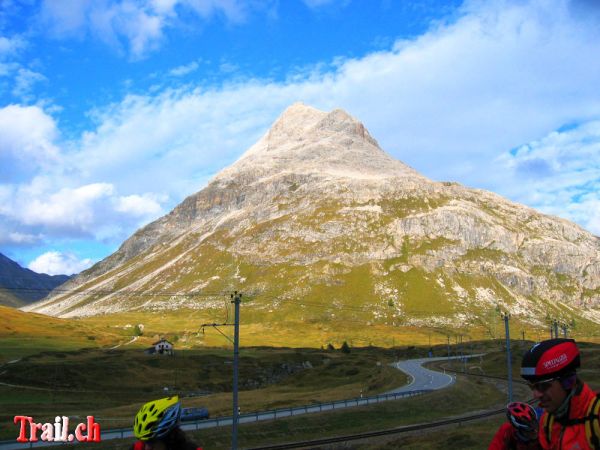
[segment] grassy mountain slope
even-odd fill
[[[44,315],[24,312],[8,307],[0,306],[0,341],[2,348],[0,352],[0,364],[44,351],[77,349],[85,347],[95,347],[113,345],[127,341],[131,333],[124,330],[106,327],[101,328],[94,325],[75,321],[55,318]]]

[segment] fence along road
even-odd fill
[[[392,366],[404,372],[411,378],[411,382],[407,385],[376,396],[349,399],[345,400],[264,411],[241,414],[239,418],[239,423],[247,423],[271,420],[305,414],[323,412],[353,407],[362,406],[419,395],[430,391],[446,388],[455,382],[454,376],[421,367],[425,363],[454,359],[480,357],[481,354],[450,357],[424,358],[401,361],[392,364]],[[220,417],[181,424],[182,430],[195,430],[232,425],[232,416]],[[17,443],[16,440],[0,441],[0,450],[12,450],[59,445],[65,445],[65,442],[41,442]],[[102,441],[114,439],[134,438],[131,428],[104,430],[101,434]],[[15,427],[15,436],[19,434],[16,426]]]

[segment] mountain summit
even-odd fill
[[[318,175],[360,179],[397,177],[402,175],[420,177],[418,173],[385,153],[362,124],[344,111],[339,109],[326,113],[300,103],[296,103],[287,109],[276,121],[268,132],[241,157],[239,161],[216,176],[215,181],[226,181],[233,177],[242,176],[254,179],[266,176],[284,176],[288,173]]]
[[[136,232],[113,254],[65,285],[79,293],[69,295],[57,293],[27,309],[67,317],[135,310],[208,309],[221,307],[221,293],[235,289],[248,293],[254,300],[245,307],[257,325],[276,321],[333,328],[352,321],[381,326],[424,325],[448,329],[458,326],[486,326],[487,318],[501,307],[523,322],[540,326],[550,319],[577,320],[581,327],[600,324],[600,240],[574,224],[508,201],[495,194],[450,183],[433,182],[384,152],[361,123],[340,109],[326,113],[299,103],[288,108],[265,135],[236,162],[215,176],[203,190],[187,198],[170,213]],[[147,296],[161,292],[177,293],[202,292],[198,298]]]

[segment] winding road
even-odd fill
[[[424,358],[399,361],[393,364],[394,367],[402,371],[411,377],[412,381],[406,385],[390,391],[385,394],[396,393],[401,393],[425,390],[436,390],[445,388],[453,384],[455,380],[453,376],[423,367],[423,364],[439,361],[444,361],[464,358],[466,359],[483,356],[483,354],[478,354],[474,355],[469,355],[449,357],[444,357]]]

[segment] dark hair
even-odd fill
[[[175,427],[164,439],[168,450],[197,450],[198,446],[193,441],[189,440],[185,432],[178,427]]]

